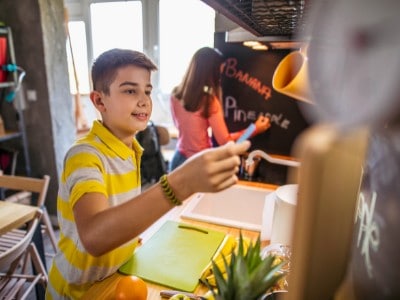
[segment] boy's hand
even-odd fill
[[[230,142],[223,146],[205,150],[193,156],[178,168],[169,174],[169,182],[175,193],[178,198],[183,200],[197,192],[217,192],[227,188],[238,182],[238,179],[236,175],[239,170],[240,163],[240,159],[239,155],[244,154],[250,146],[250,141],[244,141],[243,143],[237,144]]]

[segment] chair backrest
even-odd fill
[[[50,177],[49,175],[44,175],[43,178],[37,178],[21,176],[0,175],[0,188],[8,189],[9,190],[22,191],[34,193],[38,194],[37,203],[38,208],[44,205],[47,193]]]
[[[24,231],[26,235],[16,243],[9,248],[4,251],[5,252],[0,251],[0,270],[8,269],[12,267],[15,263],[19,261],[23,254],[27,251],[28,247],[32,241],[35,231],[40,221],[41,213],[38,212],[28,225],[28,230]]]
[[[167,163],[163,156],[161,146],[169,143],[169,135],[168,130],[164,127],[160,126],[156,126],[153,122],[149,121],[147,128],[143,131],[137,133],[136,138],[140,144],[144,149],[141,161],[141,168],[140,170],[141,174],[142,186],[144,184],[157,182],[162,175],[167,173]]]

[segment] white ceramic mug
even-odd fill
[[[263,221],[261,233],[261,240],[270,240],[270,244],[278,243],[286,245],[292,245],[292,237],[297,200],[298,184],[287,184],[279,187],[275,192],[268,194],[265,200],[263,216]]]

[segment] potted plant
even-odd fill
[[[241,233],[240,235],[237,249],[232,251],[228,259],[222,254],[223,265],[217,263],[212,260],[212,269],[215,280],[212,284],[206,279],[201,281],[209,288],[213,298],[216,300],[259,300],[269,290],[277,286],[278,281],[286,274],[280,270],[287,262],[279,259],[273,255],[261,256],[261,242],[259,236],[255,243],[250,243],[246,246]]]

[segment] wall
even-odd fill
[[[24,112],[31,164],[32,176],[37,178],[49,173],[51,177],[47,201],[47,207],[51,215],[56,215],[56,201],[58,186],[58,179],[62,166],[62,162],[66,151],[75,139],[75,127],[73,117],[73,104],[69,90],[69,86],[65,42],[65,34],[63,22],[63,0],[26,0],[22,1],[2,0],[0,4],[0,20],[12,29],[17,64],[26,69],[26,75],[23,86],[24,90],[35,90],[37,95],[37,101],[31,102],[26,102],[26,108]]]

